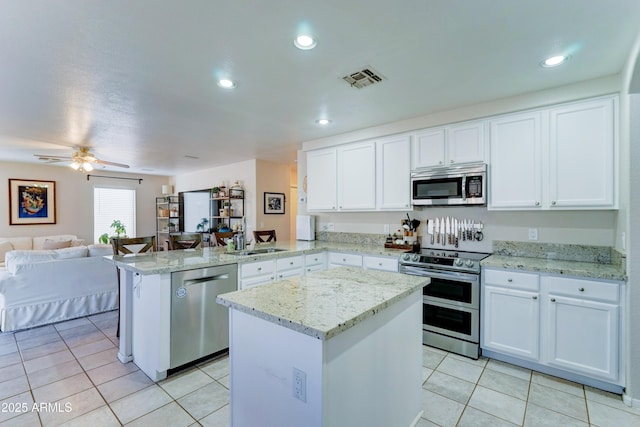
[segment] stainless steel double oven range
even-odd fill
[[[431,278],[431,284],[423,288],[423,343],[475,359],[479,358],[480,314],[480,261],[491,254],[486,253],[468,252],[424,248],[418,253],[406,253],[401,256],[399,271],[403,273]]]

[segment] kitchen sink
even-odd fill
[[[270,248],[265,248],[261,249],[255,249],[243,251],[239,251],[237,255],[253,255],[258,254],[273,253],[277,252],[286,251],[286,249]]]

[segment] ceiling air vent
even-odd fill
[[[358,89],[378,83],[382,82],[384,78],[383,76],[375,71],[370,67],[366,67],[361,70],[348,75],[342,78],[353,87],[358,88]]]

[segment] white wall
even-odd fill
[[[74,234],[88,242],[93,242],[93,190],[95,186],[130,188],[136,190],[137,221],[136,228],[137,236],[155,235],[155,223],[156,213],[155,198],[161,195],[161,185],[169,183],[169,177],[163,176],[117,173],[95,170],[90,175],[104,175],[129,178],[143,178],[142,184],[137,181],[99,178],[92,177],[88,182],[85,174],[75,171],[68,167],[26,163],[0,162],[0,200],[3,206],[0,210],[0,236],[5,237],[54,235],[59,234]],[[9,225],[8,182],[9,178],[31,180],[56,180],[56,211],[57,223],[50,225]]]
[[[626,351],[627,385],[625,392],[628,398],[633,401],[634,406],[640,407],[640,330],[636,327],[640,322],[640,312],[637,308],[640,304],[640,225],[637,221],[640,211],[640,194],[636,191],[631,191],[632,183],[640,183],[640,170],[637,166],[640,161],[640,35],[638,35],[635,45],[630,54],[623,78],[621,102],[621,109],[624,114],[621,118],[621,193],[625,195],[621,200],[620,220],[618,222],[618,235],[626,231],[627,243],[627,272],[628,276],[627,297],[627,347]]]
[[[556,243],[569,243],[612,246],[616,245],[616,226],[619,213],[616,211],[506,212],[489,211],[485,208],[429,208],[413,211],[410,215],[423,221],[429,218],[448,216],[480,220],[485,223],[485,240],[480,243],[473,243],[459,249],[464,250],[491,251],[492,240],[528,241],[528,228],[538,228],[539,242]],[[420,117],[303,143],[303,150],[313,149],[445,124],[468,120],[580,99],[620,92],[621,75],[608,77],[517,96]],[[368,233],[383,233],[385,224],[391,224],[391,231],[398,228],[406,213],[375,213],[317,213],[317,230],[321,231],[330,223],[334,223],[335,231]],[[302,190],[306,166],[305,152],[298,152],[299,211],[306,214],[306,195]],[[421,228],[419,234],[425,234]]]
[[[228,189],[237,179],[245,191],[245,214],[247,230],[250,234],[255,227],[256,219],[256,159],[250,160],[175,176],[171,179],[174,186],[174,190],[176,194],[180,192],[207,189],[217,186],[225,185]]]

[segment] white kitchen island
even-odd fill
[[[361,426],[373,427],[414,426],[422,413],[421,385],[422,381],[422,287],[430,282],[428,278],[352,268],[339,268],[218,296],[217,301],[230,309],[231,418],[233,427],[258,426],[298,427]]]

